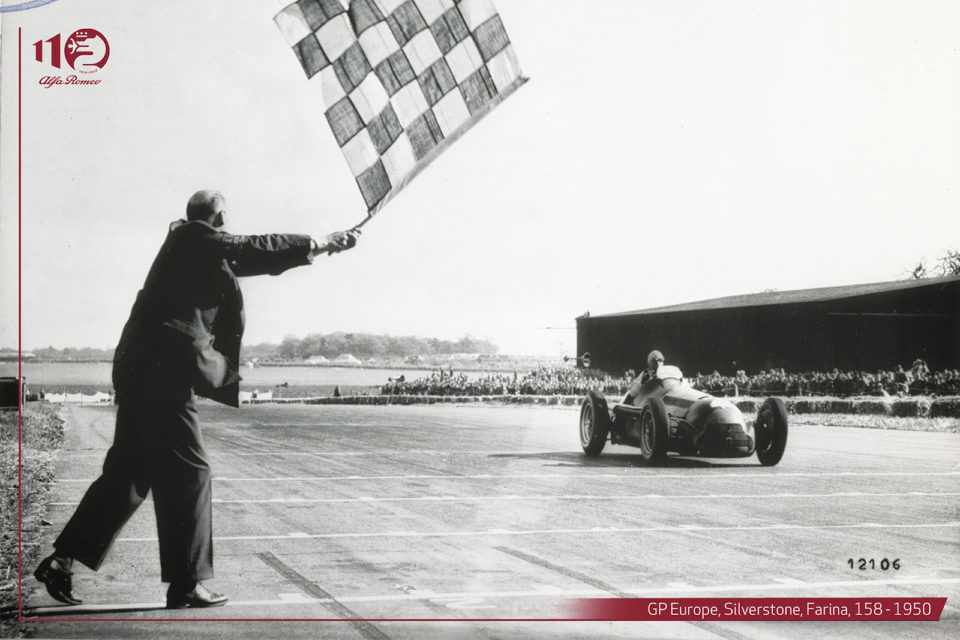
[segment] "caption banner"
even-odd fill
[[[612,598],[578,599],[573,601],[573,614],[577,619],[617,621],[907,621],[938,621],[948,598],[925,597],[915,598],[887,597],[844,597],[840,598]]]

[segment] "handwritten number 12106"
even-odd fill
[[[868,570],[874,570],[878,569],[883,571],[900,569],[900,558],[891,560],[884,558],[878,561],[872,558],[869,559],[863,558],[856,559],[850,558],[846,561],[851,569]]]

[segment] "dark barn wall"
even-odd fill
[[[638,372],[645,366],[646,353],[655,348],[664,352],[668,364],[676,364],[689,374],[719,372],[730,376],[739,368],[751,373],[775,367],[793,371],[828,370],[835,368],[872,371],[893,368],[899,363],[909,368],[915,358],[923,358],[932,369],[960,368],[960,280],[937,285],[808,303],[610,316],[582,317],[577,319],[578,354],[591,353],[591,366],[617,375],[630,368]]]

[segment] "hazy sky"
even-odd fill
[[[496,0],[523,69],[531,80],[429,167],[367,226],[358,249],[279,276],[245,279],[249,344],[313,332],[353,331],[456,338],[467,333],[492,340],[510,353],[573,353],[575,342],[573,327],[577,314],[621,311],[771,289],[782,290],[899,279],[923,257],[931,261],[958,244],[960,197],[960,2],[901,1]],[[366,208],[323,116],[322,102],[271,19],[281,5],[273,0],[134,1],[60,0],[46,6],[2,15],[2,153],[0,157],[0,347],[17,345],[17,31],[22,27],[23,347],[113,346],[169,222],[182,216],[186,199],[198,188],[218,188],[227,195],[230,229],[237,233],[300,232],[318,236],[360,222]],[[108,38],[112,52],[96,86],[43,88],[39,80],[58,71],[33,59],[33,42],[81,28],[96,28]]]

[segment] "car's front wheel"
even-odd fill
[[[580,443],[586,455],[591,456],[598,456],[605,446],[610,428],[610,419],[606,401],[602,395],[594,391],[590,391],[582,402],[580,418]]]
[[[645,460],[652,461],[663,459],[667,454],[668,422],[666,409],[662,401],[658,398],[647,398],[641,406],[639,439],[641,452]]]
[[[756,451],[760,463],[765,466],[772,466],[778,464],[782,457],[786,446],[788,431],[788,419],[784,402],[779,398],[769,398],[764,401],[759,410],[754,426],[756,441]]]

